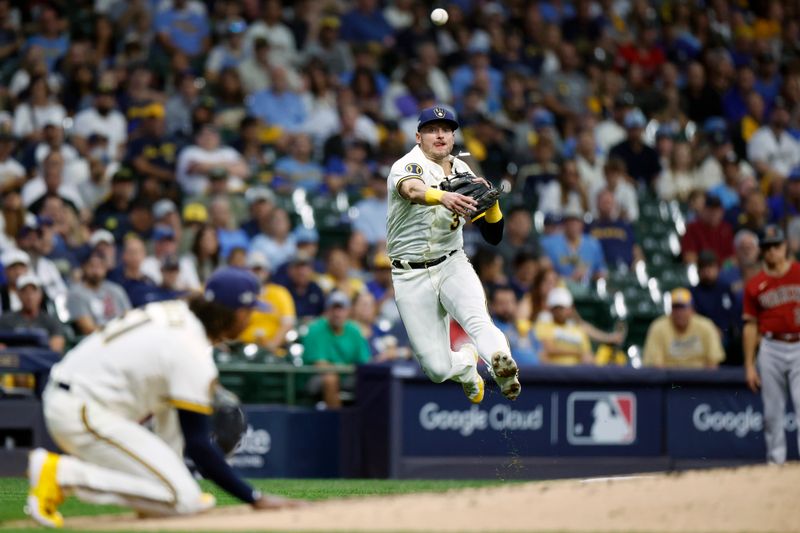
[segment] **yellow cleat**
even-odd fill
[[[57,482],[56,473],[60,456],[38,447],[29,454],[28,468],[29,490],[25,512],[41,525],[52,528],[61,528],[64,524],[63,516],[58,511],[58,507],[64,500],[64,495]]]
[[[484,395],[485,384],[483,379],[477,371],[477,363],[480,358],[476,347],[471,344],[465,344],[464,347],[472,351],[475,357],[476,365],[473,380],[462,384],[463,391],[472,404],[478,404],[482,402]]]

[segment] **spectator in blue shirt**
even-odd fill
[[[139,307],[154,301],[162,300],[162,292],[155,282],[142,272],[141,266],[146,256],[145,244],[139,237],[129,234],[125,239],[120,265],[108,273],[107,279],[122,286],[126,293],[133,307]]]
[[[313,320],[320,316],[325,311],[325,296],[319,285],[313,281],[314,271],[313,266],[313,257],[302,253],[297,253],[289,263],[287,272],[288,278],[283,285],[288,289],[295,303],[296,313],[299,320],[306,322]]]
[[[357,0],[355,8],[345,14],[341,19],[341,29],[340,34],[342,39],[354,43],[363,43],[376,42],[390,47],[393,43],[393,29],[385,19],[381,10],[377,4],[377,0]]]
[[[158,41],[170,56],[176,50],[185,54],[190,58],[199,57],[206,53],[210,46],[208,17],[189,6],[188,0],[174,0],[172,7],[156,14],[154,23]]]
[[[322,166],[315,162],[313,158],[313,144],[310,136],[305,133],[298,133],[291,136],[289,143],[289,154],[276,160],[274,172],[283,179],[292,184],[292,189],[299,187],[308,191],[318,188],[322,182],[323,170]]]
[[[52,72],[57,62],[67,51],[69,44],[69,35],[59,32],[62,25],[60,13],[53,7],[45,5],[41,10],[38,21],[40,31],[28,39],[25,46],[26,50],[35,46],[41,48],[44,52],[44,57],[49,72]]]
[[[597,195],[597,204],[598,218],[590,225],[588,233],[598,241],[602,248],[605,262],[613,268],[623,267],[629,269],[633,267],[634,262],[643,258],[642,251],[635,241],[634,230],[630,223],[613,215],[618,211],[613,193],[607,189],[602,189]]]
[[[540,345],[529,322],[521,324],[517,319],[517,311],[518,303],[513,289],[508,286],[498,286],[491,293],[490,311],[494,323],[503,333],[507,337],[512,354],[517,363],[521,365],[535,365],[539,363],[539,353]]]
[[[219,254],[222,259],[226,260],[230,252],[237,247],[248,249],[250,240],[245,231],[240,228],[235,227],[231,213],[230,200],[227,196],[217,195],[212,200],[209,207],[209,211],[210,221],[216,230],[219,243]]]
[[[257,117],[269,125],[276,125],[288,132],[297,132],[304,124],[307,117],[306,105],[300,95],[290,91],[286,69],[278,65],[270,70],[271,88],[263,90],[253,94],[248,104],[249,114]]]
[[[474,85],[477,77],[485,75],[488,79],[487,107],[486,111],[493,113],[499,111],[501,106],[500,97],[503,93],[503,77],[501,72],[491,66],[489,55],[489,43],[478,39],[468,45],[468,51],[469,62],[455,70],[451,78],[451,83],[454,97],[459,104],[470,87]]]
[[[363,234],[370,246],[386,241],[386,223],[388,212],[387,182],[385,177],[378,171],[372,173],[369,185],[369,191],[371,195],[355,204],[357,212],[353,222],[353,229]]]
[[[712,320],[721,333],[722,343],[726,349],[731,346],[731,341],[738,330],[741,313],[741,309],[735,309],[736,300],[730,290],[730,286],[724,283],[720,278],[720,266],[716,253],[710,250],[702,250],[698,256],[698,268],[699,282],[697,286],[691,288],[692,300],[696,312]]]
[[[601,245],[594,237],[584,234],[584,213],[571,207],[563,212],[563,221],[564,231],[560,234],[555,234],[541,241],[541,248],[550,259],[556,272],[563,277],[572,279],[586,285],[592,280],[606,275],[607,270]]]

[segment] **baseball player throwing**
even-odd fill
[[[197,295],[187,302],[167,301],[132,310],[86,338],[53,367],[43,398],[44,417],[49,431],[57,444],[69,455],[58,455],[39,448],[30,453],[28,471],[30,486],[26,510],[38,523],[50,527],[62,527],[63,518],[58,509],[68,491],[88,502],[129,506],[146,515],[192,514],[209,509],[215,502],[213,496],[202,491],[183,461],[183,451],[191,458],[203,474],[234,496],[258,509],[292,506],[298,502],[262,495],[233,472],[210,435],[213,393],[218,375],[212,356],[212,343],[235,338],[246,326],[253,308],[258,306],[259,283],[249,271],[227,267],[216,272],[209,278],[204,295]],[[153,433],[140,424],[151,417],[155,424]]]
[[[502,239],[503,225],[502,213],[496,200],[488,210],[476,216],[477,201],[472,197],[442,190],[447,177],[456,173],[471,172],[467,164],[451,155],[458,123],[453,113],[441,106],[423,109],[419,117],[415,147],[392,166],[388,179],[389,197],[387,245],[393,268],[392,276],[398,308],[416,357],[427,376],[436,383],[449,379],[460,383],[470,402],[480,403],[484,395],[484,382],[477,370],[478,357],[485,360],[503,395],[513,400],[521,393],[517,365],[511,355],[508,341],[489,317],[482,285],[463,250],[462,228],[467,218],[473,219],[487,243],[496,244]],[[449,325],[451,316],[464,328],[474,343],[464,345],[460,351],[450,350]]]
[[[743,335],[743,344],[747,385],[755,392],[760,386],[764,412],[765,434],[768,463],[783,464],[787,454],[784,421],[788,387],[791,391],[795,413],[800,413],[800,264],[788,259],[784,235],[780,227],[772,225],[765,228],[764,236],[760,243],[763,257],[764,269],[748,281],[745,288],[743,309],[745,324]],[[756,365],[756,350],[758,346],[758,360]]]

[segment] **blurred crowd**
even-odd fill
[[[308,338],[305,362],[352,362],[409,357],[410,351],[393,303],[389,260],[384,253],[387,167],[414,145],[418,110],[436,104],[453,107],[460,120],[456,145],[477,173],[504,188],[505,238],[498,247],[485,248],[474,231],[466,229],[465,245],[486,287],[489,305],[521,363],[627,363],[624,328],[599,328],[577,314],[572,295],[618,273],[633,272],[651,259],[639,244],[649,231],[643,217],[645,206],[677,205],[681,221],[668,217],[680,240],[670,259],[699,273],[685,292],[665,291],[668,316],[687,306],[691,325],[705,315],[714,337],[701,346],[711,359],[683,359],[688,366],[716,366],[735,345],[743,281],[759,269],[758,236],[765,223],[783,225],[792,255],[800,249],[800,4],[780,1],[594,0],[505,1],[461,0],[438,2],[450,12],[446,26],[430,24],[430,3],[419,0],[97,0],[0,2],[0,244],[3,272],[0,325],[6,332],[39,327],[57,351],[132,307],[202,289],[207,276],[223,263],[252,269],[260,275],[271,311],[256,316],[241,340],[285,357],[292,343]],[[342,350],[322,349],[319,334],[343,345]],[[645,364],[671,364],[669,360],[644,355]],[[672,335],[685,335],[676,318]]]

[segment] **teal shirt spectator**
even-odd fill
[[[332,364],[363,364],[370,361],[370,347],[355,322],[348,320],[344,323],[341,334],[336,334],[331,328],[327,318],[320,318],[310,324],[307,335],[303,338],[304,351],[303,358],[305,364],[311,365],[321,361],[326,361]]]
[[[179,10],[172,8],[156,15],[155,28],[157,33],[166,34],[174,46],[190,57],[196,56],[202,52],[204,39],[209,36],[209,26],[207,17],[196,11],[189,9]]]

